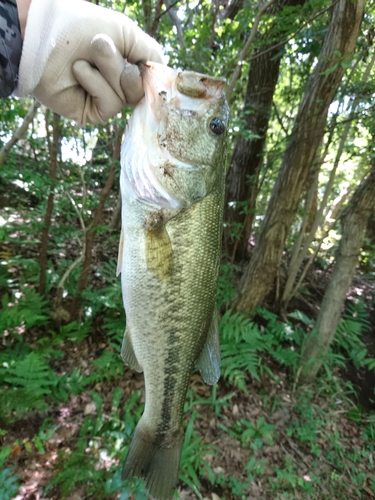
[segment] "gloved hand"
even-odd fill
[[[28,14],[19,74],[19,80],[15,95],[21,96],[32,94],[41,102],[54,111],[76,121],[78,125],[84,126],[88,122],[95,124],[104,123],[126,105],[135,106],[143,95],[143,88],[138,68],[132,64],[144,60],[163,62],[163,54],[160,46],[123,14],[103,8],[82,0],[32,0]],[[131,64],[127,64],[124,58]]]

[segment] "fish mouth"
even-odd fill
[[[174,69],[162,64],[149,61],[138,63],[140,69],[146,98],[150,104],[156,105],[161,102],[169,102],[173,100],[173,104],[177,107],[194,111],[204,106],[209,106],[212,102],[224,97],[224,93],[226,82],[225,78],[209,76],[192,71],[183,71],[179,69]]]
[[[184,140],[179,128],[171,126],[174,122],[179,123],[180,118],[188,120],[200,119],[211,113],[211,109],[220,108],[221,99],[225,104],[225,79],[212,77],[191,71],[185,71],[171,68],[163,64],[146,61],[138,63],[143,83],[145,95],[138,108],[128,123],[126,137],[122,147],[122,158],[121,162],[123,175],[122,190],[128,196],[142,203],[153,207],[174,210],[190,206],[204,197],[209,192],[205,171],[211,163],[206,163],[204,168],[196,161],[196,157],[184,157],[180,148],[174,146]]]

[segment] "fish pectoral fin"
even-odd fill
[[[200,372],[205,383],[211,385],[215,385],[218,381],[220,377],[220,351],[219,338],[218,317],[218,313],[215,307],[215,309],[206,342],[196,364],[196,366]]]
[[[116,276],[117,276],[121,273],[122,269],[122,261],[123,253],[124,235],[124,231],[125,230],[121,229],[120,239],[119,243],[118,254],[118,259],[116,272]]]
[[[173,255],[171,242],[167,231],[164,227],[159,231],[146,230],[146,259],[147,267],[155,276],[161,280],[167,280],[171,278],[173,271]]]
[[[121,355],[124,362],[128,366],[138,372],[142,372],[143,370],[138,361],[134,352],[131,338],[129,328],[127,327],[124,334],[123,342],[121,350]]]

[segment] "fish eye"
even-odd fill
[[[212,119],[209,126],[211,131],[216,135],[221,135],[224,133],[225,129],[225,125],[223,121],[220,118],[216,117]]]

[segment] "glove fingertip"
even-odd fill
[[[127,104],[134,108],[143,97],[144,93],[142,80],[139,68],[135,65],[127,65],[121,75],[120,81],[123,92],[124,92]]]

